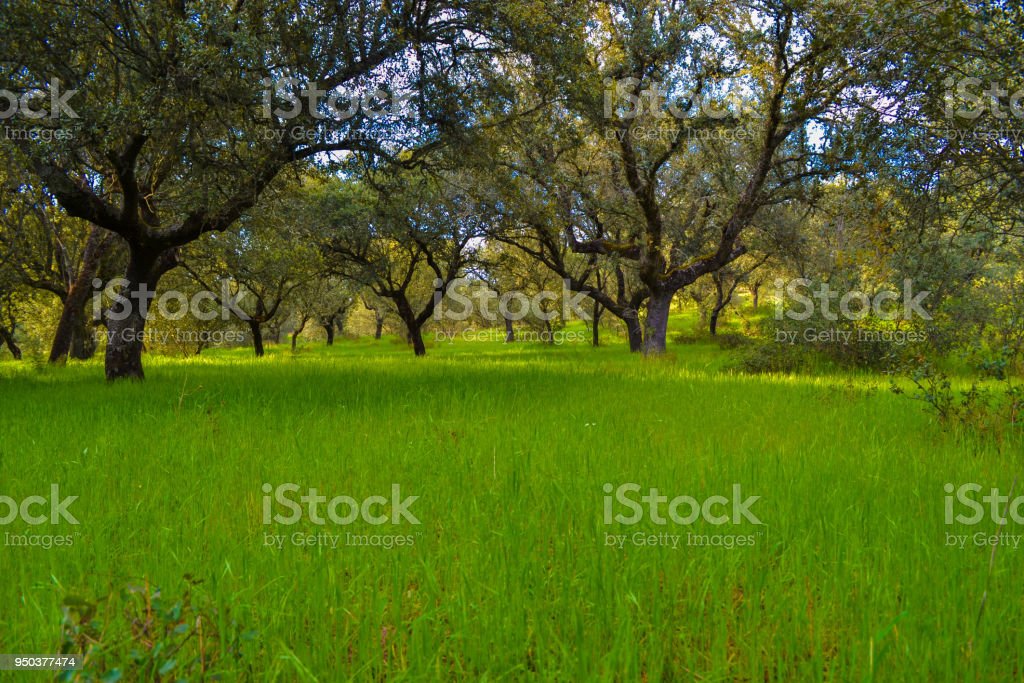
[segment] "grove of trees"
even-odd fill
[[[330,345],[356,309],[370,316],[377,339],[387,328],[405,337],[417,356],[428,352],[424,331],[437,324],[445,299],[460,291],[539,298],[553,315],[475,319],[514,340],[517,322],[551,330],[568,322],[544,296],[554,290],[582,294],[594,345],[621,337],[632,351],[654,357],[667,351],[672,305],[697,305],[708,334],[717,336],[728,311],[779,301],[773,282],[797,279],[839,291],[901,290],[905,281],[926,292],[927,320],[900,322],[925,334],[940,353],[975,339],[1020,348],[1024,174],[1021,7],[985,0],[872,2],[612,0],[363,0],[342,3],[254,0],[219,3],[160,1],[71,3],[9,0],[0,17],[0,346],[18,359],[29,349],[56,364],[104,352],[107,379],[141,379],[153,305],[166,290],[204,299],[211,316],[191,316],[190,352],[201,353],[210,331],[242,330],[259,357],[268,338],[319,331]]]

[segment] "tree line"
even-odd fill
[[[233,2],[37,3],[13,0],[1,12],[0,92],[8,105],[0,145],[0,341],[15,355],[28,318],[47,301],[59,302],[49,359],[86,358],[95,352],[95,324],[104,326],[106,378],[141,378],[148,305],[166,286],[210,292],[213,307],[244,292],[240,312],[257,354],[263,351],[264,328],[288,317],[296,334],[315,323],[329,340],[356,301],[375,313],[378,333],[390,313],[419,355],[439,302],[468,280],[497,293],[566,287],[587,297],[595,343],[603,315],[618,321],[631,350],[652,356],[666,351],[670,307],[686,297],[702,308],[710,335],[742,286],[756,307],[769,282],[795,278],[872,292],[909,279],[928,292],[935,345],[967,328],[1007,335],[1007,294],[1020,285],[1021,106],[1013,78],[1020,73],[1020,8],[978,0],[937,7],[929,3],[620,0],[488,1]],[[117,315],[92,303],[112,283],[121,296]]]

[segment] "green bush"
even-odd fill
[[[806,367],[808,359],[808,353],[804,348],[797,346],[768,341],[754,344],[748,344],[734,369],[747,374],[767,374],[771,373],[788,374],[798,372]]]
[[[229,614],[221,613],[206,596],[198,591],[199,583],[186,576],[184,591],[177,597],[165,596],[161,590],[148,583],[126,586],[104,598],[96,599],[69,596],[64,599],[61,654],[82,655],[84,663],[83,669],[63,672],[57,680],[111,683],[118,681],[162,681],[203,680],[227,674],[240,675],[258,653],[255,631],[241,629]]]

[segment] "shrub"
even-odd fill
[[[966,389],[956,389],[948,375],[924,357],[903,365],[895,375],[907,376],[914,388],[909,397],[924,403],[944,427],[957,427],[979,436],[991,439],[1000,445],[1008,439],[1019,440],[1024,434],[1024,386],[1014,383],[1012,375],[1005,370],[1014,364],[1016,353],[1005,347],[992,357],[979,361],[977,369],[990,380],[990,384],[979,384],[976,380]],[[894,379],[890,389],[897,394],[907,393]]]
[[[718,345],[721,349],[728,350],[741,348],[749,345],[752,340],[742,334],[732,333],[720,334],[713,338],[717,341]]]
[[[231,616],[217,609],[209,598],[198,591],[199,583],[186,576],[186,586],[179,597],[165,597],[160,589],[148,584],[127,586],[107,597],[95,600],[69,596],[64,599],[61,653],[83,655],[84,666],[81,670],[64,672],[57,680],[94,682],[201,680],[221,674],[245,674],[250,662],[256,661],[255,631],[241,629]]]
[[[760,374],[773,373],[790,374],[806,368],[808,357],[806,350],[798,346],[772,342],[768,341],[755,344],[748,344],[735,368],[746,374]]]

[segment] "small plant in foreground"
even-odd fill
[[[981,359],[977,365],[983,376],[991,381],[986,385],[973,380],[968,388],[957,389],[948,375],[932,362],[922,357],[903,368],[900,374],[908,378],[914,386],[911,398],[924,402],[944,426],[958,426],[980,435],[994,438],[1000,444],[1008,437],[1021,434],[1024,404],[1024,386],[1015,383],[1009,370],[1013,365],[1018,352],[1006,346],[993,356]],[[905,394],[904,389],[893,378],[890,389],[897,394]]]
[[[201,583],[186,575],[184,589],[180,596],[170,597],[146,581],[141,585],[128,585],[114,594],[95,600],[70,595],[64,599],[61,654],[82,654],[85,666],[80,670],[63,672],[57,680],[107,683],[132,680],[166,681],[218,679],[220,674],[236,673],[251,660],[256,631],[242,631],[228,614],[222,614],[198,588]]]

